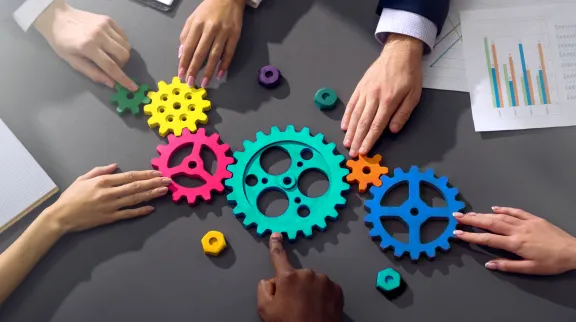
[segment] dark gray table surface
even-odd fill
[[[259,280],[273,275],[266,240],[243,228],[221,194],[211,204],[175,205],[168,197],[155,203],[157,210],[153,216],[64,237],[0,309],[1,321],[256,321],[256,285]],[[233,149],[240,149],[244,139],[254,140],[256,131],[289,124],[310,127],[314,133],[322,132],[344,153],[340,120],[345,105],[325,114],[314,107],[312,98],[318,87],[332,86],[346,102],[360,78],[380,50],[372,35],[377,21],[373,1],[291,1],[265,0],[260,9],[246,11],[242,38],[227,79],[210,85],[209,98],[213,104],[206,129],[218,132]],[[432,261],[395,260],[391,252],[383,253],[369,237],[364,221],[363,197],[353,189],[338,221],[330,224],[327,231],[287,246],[293,265],[323,271],[344,287],[346,321],[572,321],[576,318],[575,275],[541,278],[509,275],[489,272],[482,266],[492,256],[483,249],[453,242],[451,250]],[[468,210],[487,211],[491,205],[506,205],[524,208],[542,216],[575,234],[573,178],[575,128],[563,128],[480,134],[474,132],[467,93],[424,90],[420,104],[406,128],[398,135],[385,134],[375,149],[390,168],[418,165],[449,177],[452,184],[460,189]],[[22,33],[13,22],[3,22],[0,29],[0,116],[62,189],[94,166],[117,162],[122,170],[148,169],[157,144],[165,141],[146,126],[146,117],[119,117],[107,102],[112,91],[94,84],[59,60],[37,32]],[[184,0],[172,15],[166,15],[127,0],[101,1],[76,0],[71,4],[87,10],[112,16],[126,31],[134,48],[127,69],[129,75],[149,84],[162,80],[170,81],[177,70],[178,37],[182,26],[199,1]],[[388,301],[374,288],[376,272],[387,267],[397,268],[409,287],[396,301]],[[201,251],[200,240],[205,232],[216,228],[225,234],[230,247],[222,257],[208,258]],[[255,80],[257,68],[267,64],[278,65],[286,79],[277,90],[265,90]],[[15,240],[37,214],[37,210],[0,236],[2,250]],[[437,233],[439,228],[431,225],[425,234]],[[389,228],[401,234],[398,223]],[[401,188],[394,198],[403,198]]]

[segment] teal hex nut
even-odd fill
[[[314,98],[314,101],[318,108],[322,110],[331,110],[335,108],[337,103],[338,97],[335,92],[335,91],[329,88],[322,88],[317,91]]]
[[[395,270],[391,268],[387,268],[379,272],[377,276],[376,287],[384,293],[388,293],[393,291],[399,288],[401,284],[401,277],[399,273]]]

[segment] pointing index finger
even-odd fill
[[[289,271],[293,270],[293,268],[289,262],[286,254],[283,248],[282,243],[283,239],[282,234],[278,233],[273,233],[270,238],[270,245],[269,245],[272,264],[273,265],[277,276],[285,273]]]

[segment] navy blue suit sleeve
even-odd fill
[[[437,27],[439,33],[446,19],[448,13],[450,0],[379,0],[378,11],[379,15],[384,8],[393,9],[411,12],[417,14],[426,18],[433,22]]]

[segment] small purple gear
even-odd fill
[[[267,66],[262,67],[259,72],[258,80],[261,85],[267,88],[274,88],[278,86],[280,82],[281,74],[279,69],[271,65],[267,65]]]

